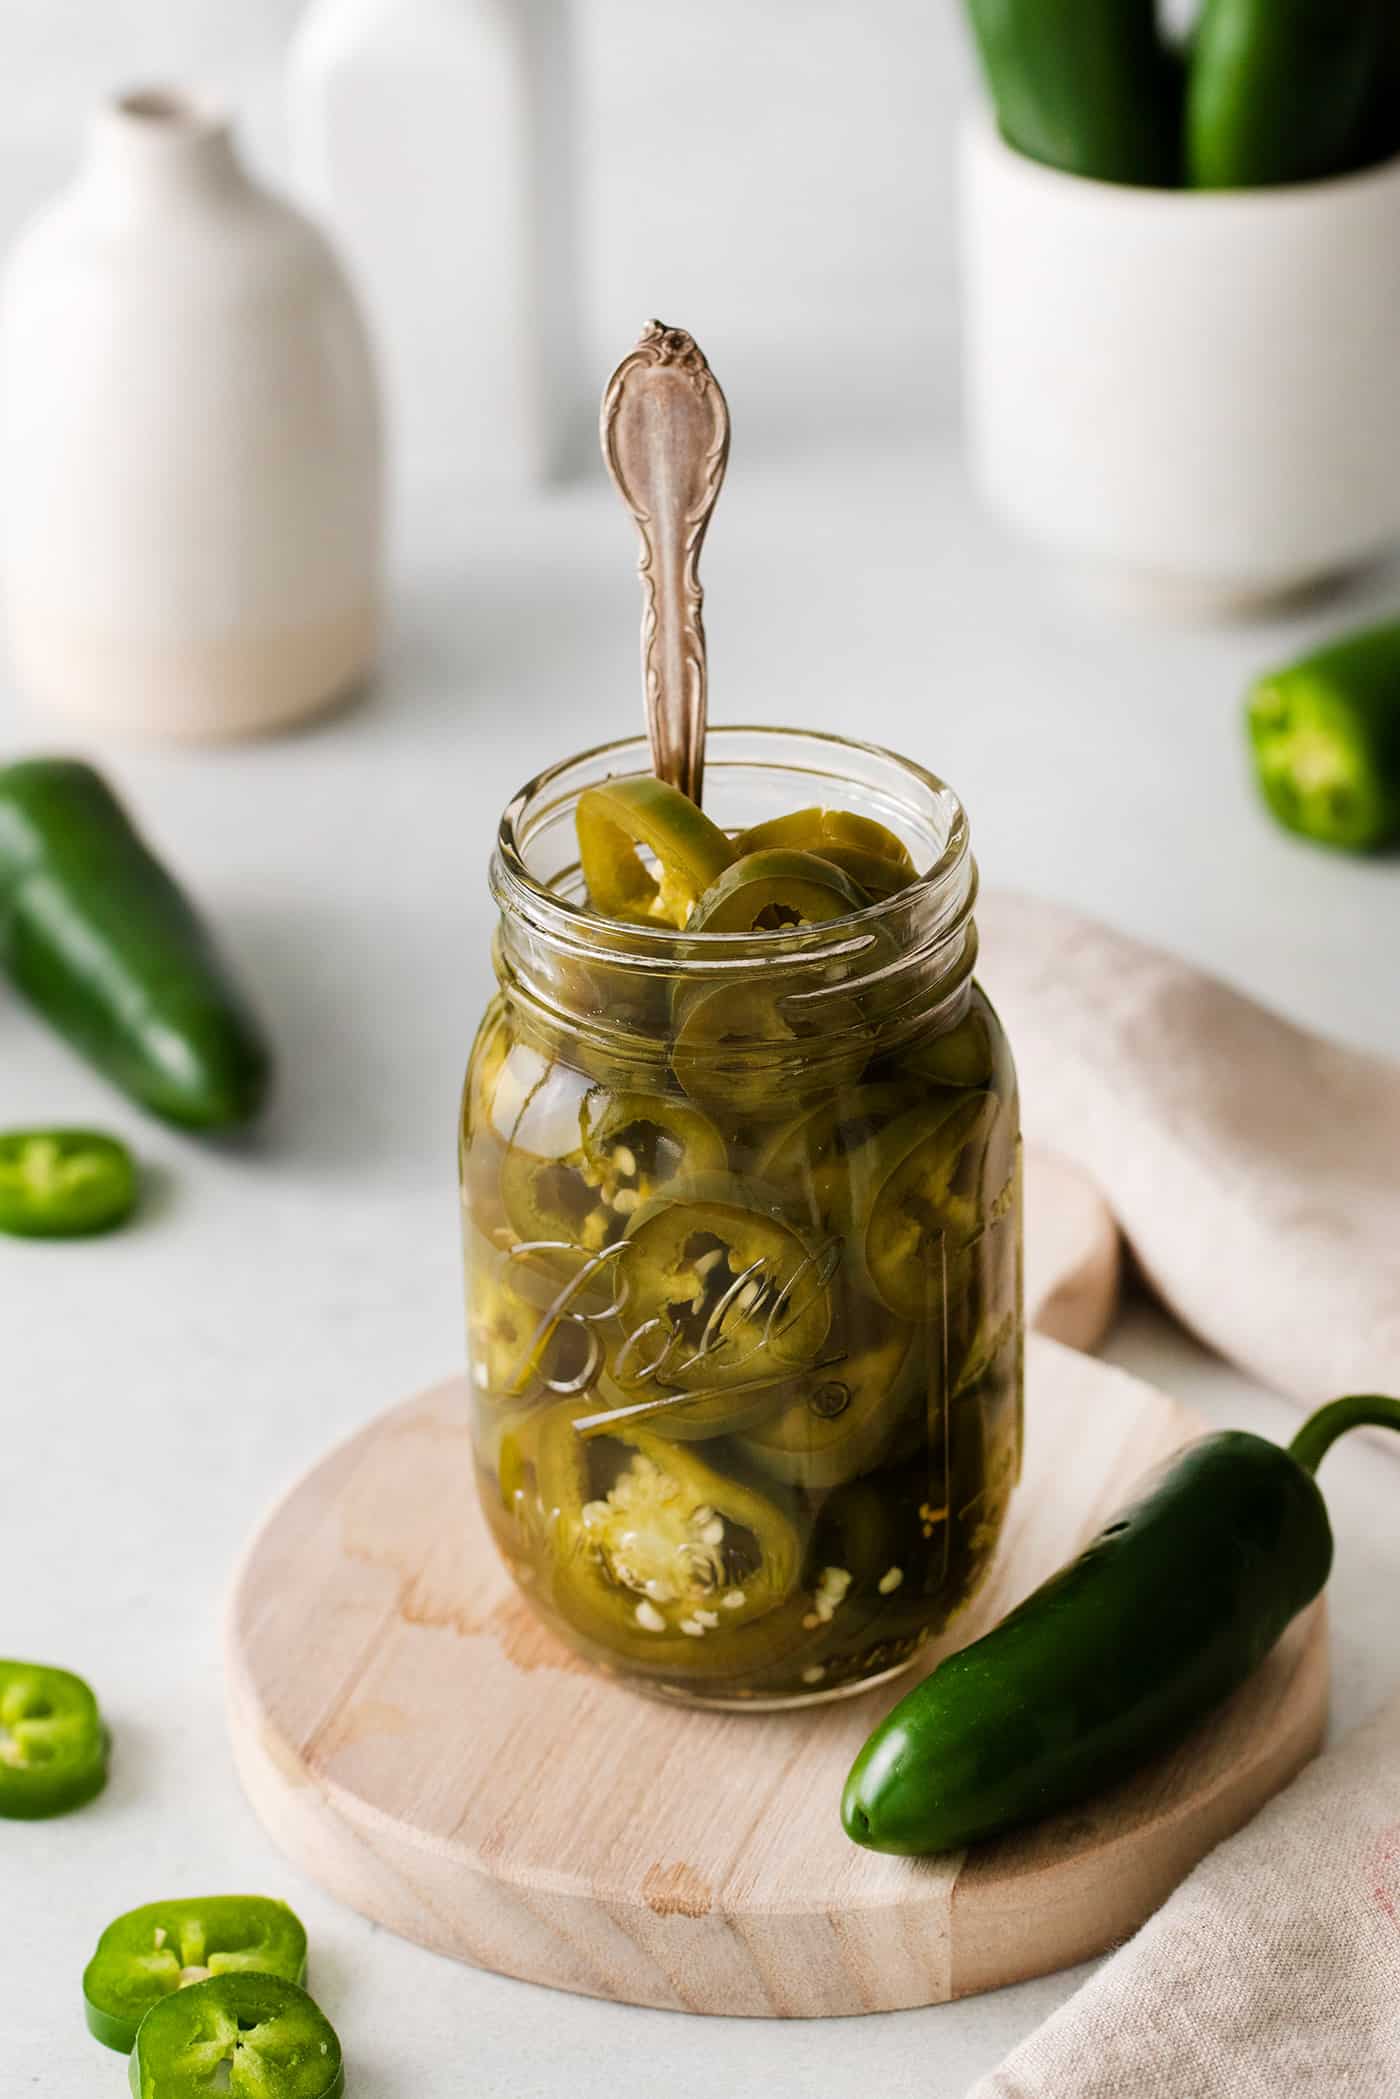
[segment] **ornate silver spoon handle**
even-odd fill
[[[707,698],[707,665],[698,564],[702,543],[725,474],[730,434],[727,404],[699,348],[687,332],[653,320],[610,379],[602,403],[599,434],[609,470],[643,540],[639,569],[643,586],[642,664],[645,701],[654,772],[699,804],[702,797]]]

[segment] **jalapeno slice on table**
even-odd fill
[[[130,1153],[119,1141],[103,1133],[80,1129],[36,1129],[0,1132],[0,1232],[29,1237],[74,1237],[106,1232],[122,1224],[135,1209],[138,1193],[137,1173]]]
[[[582,872],[594,910],[630,922],[685,925],[700,897],[733,858],[732,842],[685,794],[653,777],[614,779],[580,796],[576,818]]]
[[[334,2029],[306,1992],[284,1977],[267,1973],[227,1972],[160,1999],[141,2020],[130,2061],[130,2081],[134,2099],[203,2099],[210,2091],[227,2090],[237,2099],[339,2099],[344,2090],[343,2052]]]
[[[918,1322],[941,1318],[949,1296],[947,1264],[960,1261],[1011,1185],[1016,1153],[1013,1121],[996,1093],[970,1090],[939,1095],[880,1133],[851,1165],[857,1215],[853,1233],[856,1250],[875,1293],[899,1317]]]
[[[39,1819],[61,1814],[88,1802],[104,1788],[107,1775],[109,1740],[93,1691],[83,1679],[65,1670],[17,1660],[0,1660],[0,1818]]]
[[[302,1923],[285,1903],[261,1896],[216,1896],[149,1903],[117,1917],[103,1932],[82,1979],[88,2028],[101,2043],[120,2052],[129,2054],[144,2015],[164,1997],[222,1974],[248,1972],[276,1975],[299,1985],[305,1980],[308,1941]]]

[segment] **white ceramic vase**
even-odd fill
[[[382,359],[395,459],[406,492],[437,483],[460,496],[525,488],[572,464],[592,416],[580,417],[573,0],[310,0],[292,45],[288,83],[293,166],[300,191],[338,240],[369,307]]]
[[[186,95],[154,91],[126,96],[99,111],[77,179],[20,237],[0,293],[0,496],[5,512],[5,592],[15,675],[32,696],[96,727],[158,738],[217,740],[270,730],[324,708],[356,687],[374,660],[380,616],[382,442],[374,376],[363,324],[336,258],[316,228],[244,172],[222,116]]]
[[[1238,192],[1171,192],[1093,182],[1045,168],[1008,148],[981,114],[967,123],[961,157],[965,409],[973,479],[991,506],[1051,549],[1091,565],[1125,596],[1193,606],[1242,607],[1327,580],[1400,544],[1400,162],[1329,182]]]

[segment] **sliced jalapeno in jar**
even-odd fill
[[[746,1430],[746,1446],[766,1474],[808,1488],[829,1488],[849,1480],[875,1463],[912,1413],[918,1428],[925,1429],[924,1413],[911,1409],[917,1380],[928,1375],[924,1343],[911,1326],[874,1312],[844,1347],[827,1349],[822,1363],[785,1396],[781,1410]]]
[[[691,1393],[717,1393],[790,1379],[817,1361],[831,1325],[831,1279],[840,1258],[840,1243],[803,1236],[788,1221],[774,1192],[738,1176],[697,1177],[647,1204],[629,1220],[622,1270],[628,1334],[609,1364],[613,1379],[627,1392],[656,1388]]]
[[[733,858],[732,842],[685,794],[653,777],[615,779],[580,796],[576,821],[583,875],[594,910],[626,921],[684,926],[701,896]]]
[[[211,2091],[226,2090],[237,2099],[339,2099],[345,2088],[341,2048],[334,2029],[309,1996],[294,1983],[274,1974],[227,1972],[164,1997],[147,2012],[138,2029],[129,2067],[133,2099],[202,2099]]]
[[[877,1133],[915,1105],[917,1089],[892,1079],[883,1083],[845,1087],[830,1093],[771,1133],[758,1154],[758,1177],[779,1192],[795,1210],[826,1230],[846,1230],[849,1221],[851,1160]]]
[[[0,1232],[29,1237],[75,1237],[110,1231],[124,1222],[136,1207],[138,1189],[136,1172],[130,1152],[118,1140],[99,1132],[74,1128],[0,1132]]]
[[[643,1203],[683,1178],[722,1170],[726,1162],[725,1144],[707,1117],[689,1102],[654,1093],[635,1094],[591,1087],[579,1105],[573,1147],[557,1156],[539,1156],[537,1133],[523,1120],[502,1168],[503,1195],[509,1217],[522,1238],[598,1251],[622,1235],[628,1219]]]
[[[852,1170],[861,1210],[855,1225],[856,1245],[877,1295],[899,1317],[920,1322],[940,1317],[949,1296],[948,1263],[960,1263],[967,1247],[990,1217],[1014,1170],[1015,1142],[1012,1120],[995,1094],[979,1090],[939,1095],[878,1135]]]
[[[64,1813],[91,1800],[106,1784],[109,1742],[93,1691],[81,1677],[57,1668],[15,1660],[0,1660],[0,1818],[39,1819]]]
[[[533,1494],[539,1521],[552,1541],[555,1606],[572,1625],[610,1650],[627,1649],[658,1665],[725,1669],[735,1638],[782,1603],[798,1582],[801,1554],[796,1524],[778,1489],[761,1490],[711,1465],[696,1451],[635,1428],[586,1439],[575,1426],[576,1406],[565,1401],[523,1427],[502,1446],[502,1490],[513,1513]]]
[[[130,2053],[143,2016],[163,1997],[223,1973],[248,1971],[276,1975],[301,1985],[306,1974],[307,1938],[300,1920],[285,1903],[261,1896],[217,1896],[151,1903],[118,1916],[103,1932],[82,1979],[88,2028],[99,2041],[118,2052]]]
[[[808,807],[768,820],[746,830],[735,840],[735,854],[741,856],[771,848],[786,848],[830,858],[832,850],[857,852],[871,861],[879,860],[911,880],[915,873],[913,859],[905,843],[878,821],[841,808]]]
[[[793,997],[791,980],[781,972],[685,991],[676,1001],[671,1058],[673,1073],[685,1092],[729,1128],[736,1118],[763,1121],[792,1114],[794,1107],[851,1083],[863,1070],[870,1052],[870,1033],[853,1000],[837,994],[816,1002]]]
[[[871,900],[844,872],[814,854],[783,849],[767,849],[733,861],[706,890],[696,904],[685,929],[690,932],[746,934],[781,931],[840,918],[867,908]]]

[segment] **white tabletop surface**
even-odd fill
[[[870,2019],[788,2025],[684,2018],[573,1999],[454,1966],[380,1933],[321,1894],[279,1857],[241,1798],[224,1740],[219,1613],[234,1556],[267,1505],[330,1441],[458,1362],[461,1345],[453,1133],[460,1070],[488,983],[485,851],[498,807],[540,762],[635,723],[635,604],[627,526],[600,478],[494,518],[420,501],[399,541],[396,626],[381,684],[358,709],[290,739],[217,754],[97,752],[222,926],[281,1046],[281,1087],[266,1126],[249,1143],[199,1144],[143,1120],[11,1003],[0,1004],[0,1121],[97,1120],[129,1137],[151,1175],[145,1216],[113,1241],[56,1247],[1,1241],[0,1647],[77,1667],[99,1688],[117,1743],[104,1800],[69,1820],[5,1827],[0,2015],[6,2093],[112,2094],[122,2067],[82,2030],[78,1977],[99,1928],[118,1910],[165,1893],[261,1888],[286,1894],[309,1923],[319,1992],[343,2034],[358,2099],[611,2099],[621,2079],[683,2099],[730,2091],[954,2099],[1081,1979],[1067,1974],[950,2007]],[[804,440],[756,385],[735,403],[736,457],[707,562],[716,713],[857,730],[929,761],[963,790],[986,877],[1071,899],[1198,958],[1310,1023],[1400,1053],[1400,979],[1376,959],[1400,952],[1400,866],[1351,864],[1295,846],[1272,830],[1250,798],[1237,709],[1245,674],[1326,622],[1384,603],[1395,579],[1375,578],[1348,602],[1260,630],[1140,626],[1088,602],[977,514],[964,493],[952,431],[933,417],[911,445],[860,429]],[[1333,1591],[1338,1725],[1360,1720],[1400,1678],[1390,1598],[1400,1582],[1400,1464],[1353,1446],[1329,1459],[1326,1482],[1342,1543]],[[1225,1420],[1282,1431],[1293,1418],[1145,1309],[1131,1312],[1110,1352]],[[75,742],[12,701],[6,750]]]

